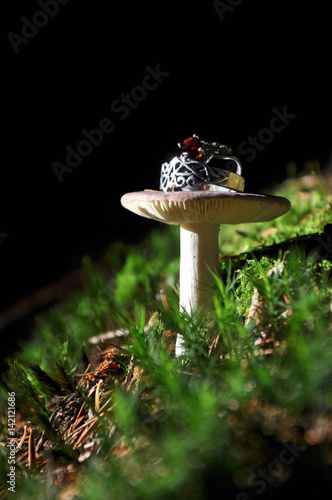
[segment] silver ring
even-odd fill
[[[160,185],[160,190],[165,191],[176,191],[180,190],[187,191],[192,190],[227,191],[231,190],[244,192],[244,180],[241,175],[242,169],[240,162],[233,154],[232,150],[226,146],[215,142],[211,143],[200,141],[196,134],[182,141],[178,146],[182,149],[182,153],[179,157],[175,157],[169,162],[163,163],[161,168]],[[230,160],[234,162],[236,166],[236,173],[229,169],[216,167],[208,164],[212,158],[224,160]]]

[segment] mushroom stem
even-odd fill
[[[218,238],[219,224],[202,222],[203,223],[193,223],[181,224],[180,231],[180,309],[185,311],[189,314],[197,312],[202,314],[207,313],[212,303],[212,297],[210,293],[211,288],[209,284],[211,280],[210,268],[213,272],[218,270],[219,252]],[[183,337],[178,333],[175,352],[176,356],[180,356],[184,354],[183,341]]]

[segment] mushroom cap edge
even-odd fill
[[[193,191],[183,191],[167,192],[151,190],[140,191],[127,193],[121,197],[121,203],[123,207],[141,216],[169,224],[208,223],[231,224],[237,224],[249,222],[261,222],[273,220],[289,211],[291,204],[289,200],[280,196],[261,194],[237,192]]]

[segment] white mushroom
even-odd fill
[[[207,312],[211,302],[211,296],[209,292],[211,277],[210,270],[218,272],[219,252],[218,236],[220,224],[236,224],[248,222],[259,222],[272,220],[286,213],[290,208],[290,202],[285,198],[276,196],[227,191],[179,191],[167,192],[148,190],[144,191],[127,193],[121,199],[122,205],[127,209],[141,216],[169,224],[176,224],[180,226],[180,308],[190,313],[198,311]],[[176,356],[184,355],[182,335],[178,335],[176,343]]]

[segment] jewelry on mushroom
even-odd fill
[[[194,313],[205,314],[213,308],[213,297],[211,293],[211,271],[217,273],[219,268],[219,224],[236,224],[269,221],[286,213],[290,208],[290,202],[284,197],[244,192],[244,182],[240,163],[229,148],[218,143],[201,142],[197,136],[192,136],[180,143],[181,155],[162,165],[159,191],[151,189],[124,194],[121,199],[123,207],[141,216],[169,224],[176,224],[180,226],[179,304],[181,310],[189,314]],[[236,173],[230,168],[216,168],[208,163],[214,158],[225,160],[231,159],[236,165]],[[180,357],[187,353],[182,335],[178,333],[175,348],[175,356]]]
[[[199,140],[198,135],[194,135],[178,144],[182,152],[180,156],[176,156],[169,162],[163,163],[161,168],[160,185],[160,189],[165,192],[172,191],[206,190],[207,191],[244,191],[244,180],[241,175],[242,169],[240,162],[233,154],[232,150],[226,146],[216,142],[211,143]],[[236,166],[236,172],[232,172],[229,166],[224,168],[219,168],[208,164],[213,158],[232,161]]]
[[[204,190],[211,191],[228,191],[230,190],[244,192],[244,178],[240,175],[227,170],[210,166],[201,162],[194,161],[184,162],[181,158],[175,157],[168,163],[162,163],[160,181],[160,189],[165,192],[172,191]]]

